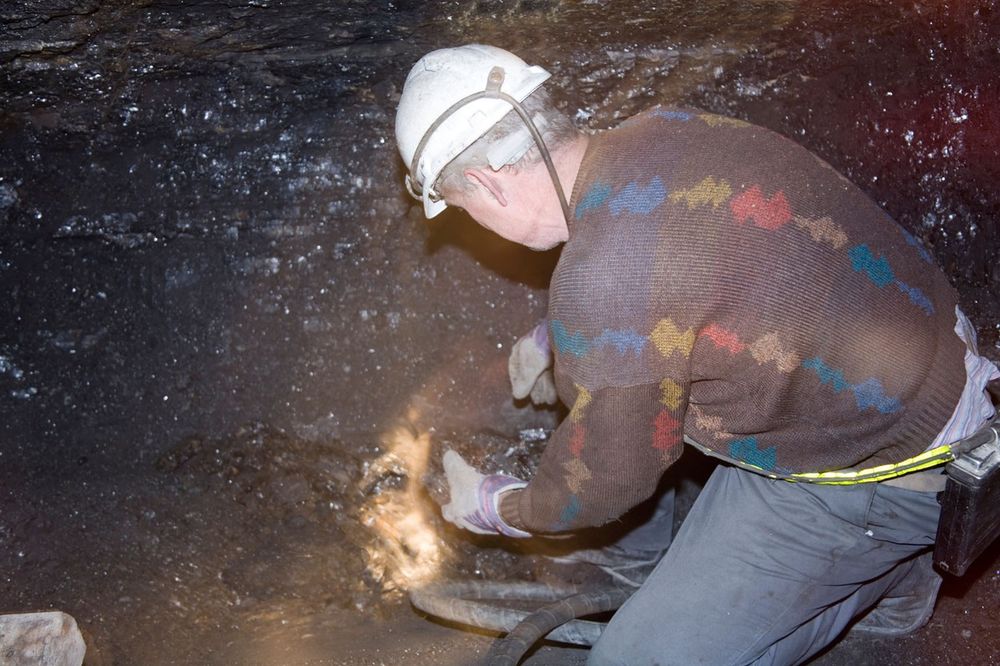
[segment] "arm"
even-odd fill
[[[653,493],[664,471],[681,455],[684,415],[688,401],[689,385],[686,375],[682,377],[627,387],[608,387],[591,392],[579,386],[573,410],[556,431],[546,448],[535,477],[524,488],[504,493],[500,499],[500,516],[511,526],[531,532],[555,532],[604,524],[617,518]]]

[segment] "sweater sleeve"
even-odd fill
[[[609,387],[591,391],[576,385],[577,395],[571,412],[555,431],[544,452],[535,476],[524,489],[510,492],[501,499],[501,516],[510,524],[530,532],[555,532],[601,525],[616,519],[637,504],[652,495],[664,470],[677,460],[681,453],[684,415],[688,401],[689,383],[686,378],[669,379],[625,387]]]

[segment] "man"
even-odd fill
[[[969,434],[995,413],[983,387],[1000,372],[976,353],[973,331],[956,307],[956,294],[919,244],[830,166],[787,139],[751,124],[692,110],[657,108],[592,137],[575,131],[540,89],[548,74],[499,48],[471,45],[429,53],[409,72],[395,121],[397,141],[409,171],[406,183],[431,218],[452,204],[503,237],[539,250],[565,243],[551,282],[547,333],[522,340],[511,361],[515,388],[523,395],[544,377],[547,340],[551,341],[556,389],[571,412],[553,435],[531,481],[479,474],[452,452],[445,459],[452,495],[443,516],[466,529],[518,537],[606,525],[653,494],[665,470],[681,455],[682,439],[727,462],[716,469],[663,558],[631,599],[617,612],[589,657],[593,664],[800,663],[830,643],[856,619],[869,631],[891,634],[915,630],[928,619],[940,581],[928,563],[937,525],[945,446]]]

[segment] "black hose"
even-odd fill
[[[583,616],[615,610],[621,606],[634,591],[616,587],[605,587],[573,595],[543,607],[527,616],[505,637],[494,642],[486,661],[487,666],[516,666],[536,642],[556,628],[570,621]]]
[[[458,623],[503,633],[513,631],[520,622],[531,615],[529,611],[490,604],[484,600],[518,600],[555,602],[584,593],[582,589],[571,586],[555,586],[528,582],[499,583],[480,581],[450,581],[430,584],[410,591],[410,600],[415,607],[433,616]],[[594,645],[605,627],[604,623],[573,619],[549,631],[545,637],[554,641],[584,646]]]

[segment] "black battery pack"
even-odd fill
[[[956,445],[958,457],[946,466],[947,484],[941,498],[942,509],[935,543],[934,562],[942,571],[958,576],[963,575],[972,563],[1000,534],[1000,425],[1000,421],[995,420]]]

